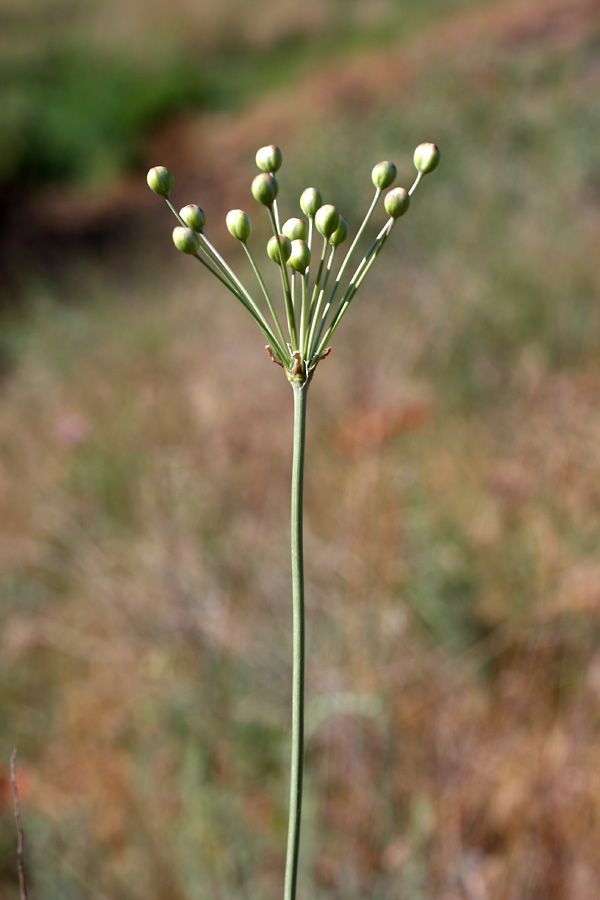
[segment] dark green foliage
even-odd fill
[[[32,185],[46,181],[89,183],[123,170],[136,163],[143,138],[157,122],[187,106],[203,104],[207,99],[207,88],[197,67],[189,56],[183,55],[145,66],[106,53],[92,52],[84,46],[69,46],[53,49],[35,61],[24,60],[17,64],[0,64],[0,80],[11,85],[0,108],[0,183],[21,181]]]

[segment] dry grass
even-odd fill
[[[552,30],[548,45],[535,42],[514,63],[501,40],[491,56],[476,49],[427,76],[417,67],[422,118],[404,119],[407,136],[436,122],[448,142],[447,167],[427,185],[398,245],[339,334],[311,389],[307,483],[308,703],[308,779],[301,891],[326,900],[367,896],[387,900],[595,900],[600,882],[600,656],[598,651],[600,508],[600,382],[595,243],[599,219],[591,159],[581,141],[595,113],[584,99],[597,82],[587,30],[563,46]],[[59,301],[50,287],[31,286],[29,318],[6,336],[19,364],[2,386],[0,433],[0,552],[3,628],[0,634],[0,748],[6,761],[15,742],[28,783],[22,803],[33,891],[45,900],[79,898],[276,897],[281,887],[286,812],[290,649],[287,521],[291,407],[288,385],[263,354],[253,325],[185,259],[166,266],[157,256],[130,262],[136,280],[83,263],[61,277]],[[316,165],[351,208],[357,198],[346,185],[337,152],[357,125],[346,107],[320,153],[291,142],[301,181]],[[2,899],[16,896],[10,800],[0,780]],[[370,114],[364,149],[349,145],[348,166],[380,139],[387,147],[400,138],[385,118]],[[244,122],[223,124],[224,154],[252,128]],[[464,150],[457,151],[451,120],[459,121]]]
[[[257,351],[244,351],[242,384],[222,346],[245,346],[253,334],[215,298],[198,312],[189,292],[179,290],[167,307],[107,309],[91,334],[58,307],[44,324],[44,344],[33,344],[4,393],[3,447],[4,599],[8,615],[2,636],[3,690],[12,692],[12,724],[32,781],[24,806],[33,836],[32,875],[45,894],[66,881],[74,892],[183,896],[198,882],[207,894],[250,883],[258,896],[277,892],[282,861],[276,849],[283,836],[288,664],[286,516],[289,418],[287,387]],[[418,404],[406,378],[380,442],[357,440],[372,413],[346,391],[349,364],[338,354],[314,386],[308,491],[309,657],[309,782],[306,875],[323,897],[348,892],[431,897],[526,898],[534,888],[546,898],[592,898],[599,876],[597,846],[599,659],[594,636],[600,601],[597,587],[599,370],[528,378],[514,402],[460,423],[428,398],[419,430],[406,432],[401,403]],[[38,872],[41,839],[36,814],[51,827]],[[60,333],[64,359],[46,356]],[[130,339],[139,315],[145,332]],[[352,421],[354,444],[343,436]]]

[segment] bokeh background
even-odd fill
[[[292,394],[280,370],[268,363],[260,333],[229,294],[171,246],[169,210],[144,184],[147,167],[161,163],[176,172],[175,203],[199,202],[208,216],[207,232],[245,274],[245,263],[223,225],[227,208],[245,206],[253,217],[256,253],[268,233],[249,191],[256,148],[274,141],[284,150],[279,193],[284,215],[296,215],[300,190],[314,184],[356,227],[371,196],[370,170],[382,158],[396,161],[400,184],[411,185],[413,148],[424,139],[440,144],[443,162],[423,184],[343,325],[311,388],[306,485],[306,564],[308,607],[307,783],[299,897],[333,900],[595,900],[600,894],[600,49],[598,0],[303,0],[169,1],[0,0],[0,898],[18,897],[9,758],[17,746],[30,893],[40,900],[271,900],[281,895],[287,812],[291,621],[288,544]]]

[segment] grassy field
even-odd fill
[[[54,259],[34,252],[19,282],[18,308],[3,316],[0,436],[0,899],[17,897],[14,821],[6,776],[11,749],[18,746],[31,895],[42,900],[186,900],[196,898],[270,900],[281,895],[286,830],[291,622],[288,547],[291,390],[264,353],[262,337],[232,298],[171,248],[169,214],[144,186],[144,167],[129,181],[131,159],[177,165],[176,203],[197,200],[207,212],[207,230],[245,271],[220,221],[227,205],[249,207],[260,254],[260,212],[248,197],[255,148],[274,139],[285,152],[280,184],[284,214],[294,214],[301,189],[314,183],[356,227],[371,192],[369,170],[379,159],[394,158],[402,185],[412,180],[412,150],[420,140],[436,140],[443,155],[337,334],[311,388],[307,462],[308,766],[300,897],[342,900],[596,900],[600,886],[600,381],[599,158],[597,154],[600,21],[589,2],[495,6],[426,4],[406,22],[397,3],[373,4],[374,21],[364,23],[365,4],[348,4],[345,31],[334,3],[251,7],[223,4],[192,33],[195,6],[180,1],[168,9],[207,54],[249,50],[245,92],[207,108],[192,91],[184,113],[138,142],[147,125],[136,124],[134,155],[114,162],[131,219],[123,235],[104,235]],[[109,34],[121,54],[142,17],[137,5],[104,4],[93,28],[63,7],[71,28],[103,52]],[[278,72],[287,53],[294,78],[266,89],[256,60],[269,52]],[[150,48],[164,31],[164,10],[146,6],[142,38]],[[75,213],[96,201],[68,193]],[[228,21],[235,12],[240,33],[228,43]],[[43,6],[29,2],[14,8],[38,17]],[[47,13],[46,28],[60,35],[59,23]],[[89,192],[99,175],[82,173]],[[45,210],[55,201],[40,187]]]

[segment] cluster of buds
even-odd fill
[[[264,146],[256,153],[256,162],[260,171],[252,182],[251,191],[254,198],[268,212],[273,232],[267,244],[268,258],[280,268],[284,305],[285,319],[278,314],[258,265],[248,244],[252,228],[250,218],[243,209],[234,209],[227,214],[226,223],[229,233],[242,244],[256,277],[264,302],[259,304],[205,234],[205,214],[199,206],[190,203],[177,211],[171,200],[174,178],[169,170],[159,165],[149,170],[147,180],[150,188],[165,199],[179,223],[173,230],[173,241],[177,249],[198,259],[242,304],[254,318],[268,342],[267,349],[272,360],[282,366],[291,382],[304,385],[310,379],[318,362],[329,353],[329,341],[388,238],[397,220],[407,212],[413,194],[423,177],[435,169],[439,160],[439,150],[433,143],[422,143],[415,151],[413,160],[418,174],[409,190],[399,187],[389,189],[397,176],[396,166],[390,161],[379,162],[372,170],[372,182],[375,188],[374,198],[339,267],[334,267],[339,247],[348,239],[349,228],[347,221],[332,204],[324,203],[321,193],[311,186],[301,193],[299,206],[305,218],[291,217],[281,224],[277,200],[279,188],[276,175],[282,164],[281,150],[274,145]],[[380,198],[385,190],[384,207],[388,218],[350,277],[345,277],[350,261]],[[318,240],[316,233],[322,237],[321,253],[313,255],[313,244]]]

